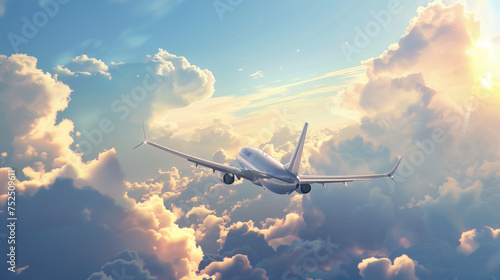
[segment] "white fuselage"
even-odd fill
[[[259,149],[250,147],[246,147],[241,149],[237,156],[239,163],[243,169],[254,170],[270,175],[273,177],[283,178],[283,180],[275,178],[260,178],[253,181],[252,183],[262,186],[277,194],[285,194],[293,192],[297,187],[299,183],[299,179],[290,172],[279,162]]]

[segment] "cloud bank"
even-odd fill
[[[58,263],[57,277],[91,279],[111,279],[122,277],[141,279],[348,279],[439,279],[500,277],[499,216],[498,168],[500,161],[497,145],[500,135],[490,125],[500,122],[497,77],[494,58],[489,55],[497,46],[481,43],[480,22],[461,5],[449,6],[434,2],[420,9],[399,41],[378,57],[365,61],[366,79],[351,86],[336,97],[338,109],[361,117],[358,122],[337,131],[313,131],[305,149],[303,171],[311,173],[367,173],[388,171],[399,153],[406,158],[396,176],[399,186],[380,181],[313,189],[309,195],[276,196],[246,182],[228,186],[222,185],[209,171],[185,166],[160,170],[152,177],[142,181],[128,181],[120,148],[100,149],[95,158],[86,161],[75,149],[75,121],[58,116],[69,109],[72,89],[58,79],[86,72],[119,80],[119,73],[150,67],[156,77],[164,80],[136,112],[149,111],[147,126],[161,130],[157,137],[168,145],[231,164],[236,151],[250,141],[236,126],[224,120],[213,119],[210,126],[195,130],[188,139],[177,140],[170,132],[178,124],[168,120],[168,114],[213,98],[215,78],[211,72],[194,65],[185,58],[160,50],[140,66],[123,64],[108,66],[98,59],[80,55],[69,64],[57,68],[60,78],[36,68],[36,58],[25,55],[0,56],[0,71],[2,130],[2,159],[6,166],[18,167],[18,198],[23,225],[19,229],[19,267],[24,267],[15,279],[53,279],[55,271],[45,269]],[[257,144],[269,154],[286,162],[294,146],[299,130],[292,125],[285,125]],[[158,155],[143,153],[134,162],[143,162]],[[5,199],[3,195],[1,216],[5,219]],[[1,167],[0,174],[5,175],[9,167]]]

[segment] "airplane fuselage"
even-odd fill
[[[285,194],[290,193],[297,189],[299,183],[299,179],[291,173],[279,162],[259,149],[251,147],[246,147],[241,149],[237,156],[238,161],[243,169],[255,170],[263,173],[272,175],[274,177],[282,178],[283,180],[275,178],[259,178],[251,182],[262,186],[277,194]]]

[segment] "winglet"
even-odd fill
[[[143,133],[144,143],[147,143],[147,137],[146,139],[145,129],[144,122],[142,119],[142,123]]]
[[[137,148],[143,144],[147,144],[147,140],[146,136],[145,131],[144,121],[142,121],[143,135],[144,141],[139,144],[133,148],[133,150]]]
[[[398,185],[394,178],[394,175],[402,159],[402,158],[400,155],[399,158],[397,162],[393,168],[387,175],[389,177],[393,180],[396,185]]]

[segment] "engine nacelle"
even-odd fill
[[[219,171],[218,172],[218,177],[222,183],[229,185],[234,183],[235,179],[235,176],[232,174],[227,173]]]
[[[298,193],[305,194],[309,193],[311,190],[311,185],[309,184],[301,184],[296,190]]]

